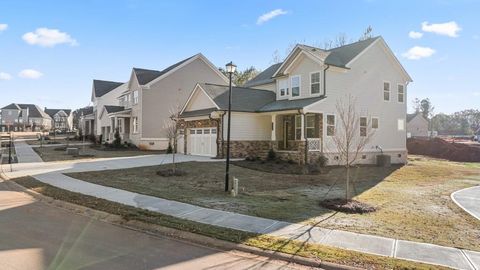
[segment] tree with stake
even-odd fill
[[[356,98],[348,94],[344,99],[337,100],[336,107],[338,126],[339,128],[334,131],[334,135],[332,138],[335,149],[339,156],[339,160],[346,168],[346,191],[345,198],[347,203],[350,199],[351,192],[350,189],[350,169],[358,160],[360,154],[373,137],[374,133],[374,129],[371,129],[371,122],[369,117],[360,116],[356,107]]]
[[[177,151],[177,145],[179,134],[179,130],[178,121],[180,117],[181,107],[179,105],[172,107],[170,110],[170,119],[165,121],[164,127],[166,131],[167,138],[169,139],[169,146],[170,144],[172,148],[171,154],[172,152],[172,174],[175,175],[176,173],[176,164],[175,155]]]

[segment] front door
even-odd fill
[[[289,139],[290,135],[289,132],[291,128],[291,124],[290,118],[289,116],[285,116],[283,119],[283,147],[284,149],[288,149],[289,145]]]

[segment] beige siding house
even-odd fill
[[[201,54],[197,54],[161,70],[154,70],[133,68],[128,82],[122,85],[122,91],[116,93],[114,102],[104,103],[96,118],[101,125],[104,141],[113,140],[114,132],[118,129],[123,141],[132,143],[143,149],[156,150],[167,149],[169,141],[166,130],[166,126],[171,119],[172,111],[177,110],[183,105],[197,82],[202,81],[223,84],[227,83],[227,78],[205,57]]]
[[[332,136],[341,129],[337,119],[336,102],[350,95],[355,98],[360,122],[370,123],[364,128],[375,131],[373,138],[364,149],[360,163],[374,163],[381,147],[384,154],[390,155],[393,163],[405,163],[407,154],[406,145],[406,94],[407,84],[412,81],[410,77],[381,37],[377,37],[328,50],[298,44],[282,63],[271,66],[243,87],[234,87],[232,94],[232,129],[231,136],[233,157],[259,156],[264,158],[270,149],[274,149],[280,157],[301,163],[310,162],[320,155],[328,156],[330,165],[340,164],[338,154],[333,144]],[[225,147],[226,111],[228,107],[228,86],[205,83],[198,83],[182,110],[183,131],[186,135],[181,148],[188,154],[195,154],[211,156],[223,156]]]
[[[407,117],[407,137],[428,137],[429,135],[429,123],[427,119],[420,113],[415,113],[413,114],[408,114]]]

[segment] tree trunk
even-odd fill
[[[350,168],[349,164],[347,164],[346,171],[346,201],[350,200],[349,199],[350,193]]]

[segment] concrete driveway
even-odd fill
[[[0,182],[0,269],[27,269],[31,270],[42,269],[217,269],[300,269],[300,266],[290,265],[286,263],[235,251],[224,251],[164,237],[155,237],[88,218],[36,201],[30,196],[21,192],[11,191],[5,183]]]
[[[480,220],[480,186],[476,186],[474,187],[468,188],[454,192],[451,196],[454,202],[467,212],[476,218]]]

